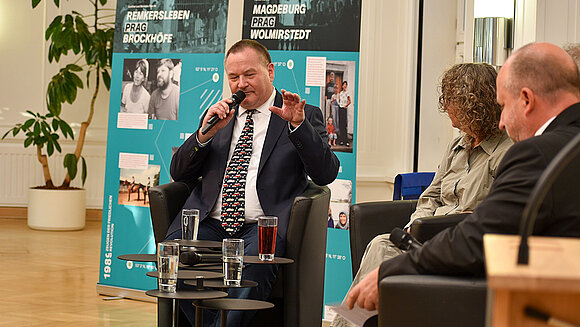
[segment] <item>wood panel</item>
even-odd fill
[[[5,219],[0,219],[0,286],[2,293],[0,300],[0,325],[5,326],[156,326],[156,304],[126,299],[106,300],[106,297],[97,295],[96,286],[98,279],[101,221],[88,221],[85,229],[81,231],[65,232],[39,231],[28,229],[24,219]]]

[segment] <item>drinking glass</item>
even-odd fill
[[[277,224],[278,218],[274,216],[259,216],[258,219],[258,229],[259,255],[259,259],[263,261],[273,261],[274,259],[275,248],[277,229]]]
[[[242,270],[244,251],[244,239],[223,239],[222,244],[223,265],[224,283],[226,285],[231,285],[240,286],[242,277]]]
[[[181,223],[182,231],[182,240],[197,240],[199,223],[199,210],[195,209],[182,209],[182,219]]]
[[[166,292],[176,292],[179,255],[179,243],[167,241],[158,243],[157,250],[158,285],[158,290]]]

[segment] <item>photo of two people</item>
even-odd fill
[[[149,119],[166,120],[177,120],[179,112],[180,84],[182,63],[180,59],[174,59],[165,58],[161,59],[124,59],[122,90],[120,112],[124,113],[147,114]]]
[[[354,129],[355,103],[354,96],[350,90],[354,89],[351,81],[355,80],[354,76],[355,62],[349,61],[327,61],[326,65],[325,86],[321,90],[320,106],[326,123],[326,127],[330,146],[333,151],[353,153],[353,148]]]

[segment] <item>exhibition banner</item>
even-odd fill
[[[331,192],[327,237],[325,288],[325,319],[332,319],[333,312],[328,311],[328,306],[342,301],[352,281],[352,271],[348,225],[350,204],[355,200],[356,170],[356,132],[357,128],[360,27],[360,0],[343,0],[329,1],[307,0],[245,0],[242,37],[255,40],[266,46],[270,51],[276,71],[274,83],[278,89],[285,89],[299,94],[307,103],[320,107],[326,123],[331,147],[340,160],[341,166],[337,180],[329,185]]]
[[[123,254],[156,253],[149,210],[148,190],[152,187],[171,182],[169,170],[172,153],[197,129],[202,113],[211,105],[223,98],[223,82],[228,0],[117,0],[116,21],[109,113],[99,287],[125,289],[141,291],[156,288],[156,280],[144,274],[155,269],[155,264],[120,260],[116,257]],[[330,146],[340,160],[341,164],[338,179],[329,186],[332,192],[328,221],[325,288],[325,305],[341,302],[352,280],[352,273],[349,243],[349,208],[355,198],[360,27],[360,0],[244,0],[242,37],[257,40],[270,50],[276,73],[274,84],[278,90],[284,89],[297,93],[310,104],[318,106],[322,112],[330,138]],[[329,319],[332,313],[325,310],[325,318]]]
[[[228,0],[199,1],[193,0],[117,0],[116,21],[110,97],[101,253],[99,281],[98,287],[106,287],[110,295],[111,288],[145,290],[156,288],[156,280],[144,274],[155,269],[155,264],[120,260],[116,257],[123,254],[155,253],[155,244],[149,210],[148,190],[152,187],[170,182],[169,170],[172,153],[192,133],[196,130],[201,116],[205,109],[222,97],[223,62],[226,32]]]

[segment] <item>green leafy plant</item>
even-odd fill
[[[51,79],[47,87],[46,100],[48,113],[27,111],[27,120],[14,126],[3,135],[2,140],[9,135],[16,136],[21,132],[25,134],[24,147],[36,146],[37,157],[43,168],[45,188],[70,188],[70,183],[77,176],[79,161],[81,165],[81,178],[83,186],[86,180],[87,172],[86,163],[82,153],[88,127],[91,123],[95,110],[95,104],[102,82],[109,91],[114,27],[114,9],[102,8],[108,0],[86,0],[94,9],[91,14],[85,15],[73,10],[69,14],[56,16],[45,30],[45,39],[49,41],[48,62],[57,64],[64,58],[73,62],[65,65]],[[51,177],[48,160],[56,151],[61,153],[60,135],[74,140],[74,133],[69,124],[61,117],[63,103],[73,104],[76,99],[79,89],[84,89],[84,84],[80,74],[86,72],[84,77],[88,90],[92,85],[92,95],[86,120],[82,122],[77,136],[75,152],[64,155],[63,165],[67,173],[61,185],[56,187]],[[32,8],[36,8],[43,0],[31,0]],[[61,0],[53,0],[55,6],[60,8]],[[84,21],[89,19],[90,25]]]

